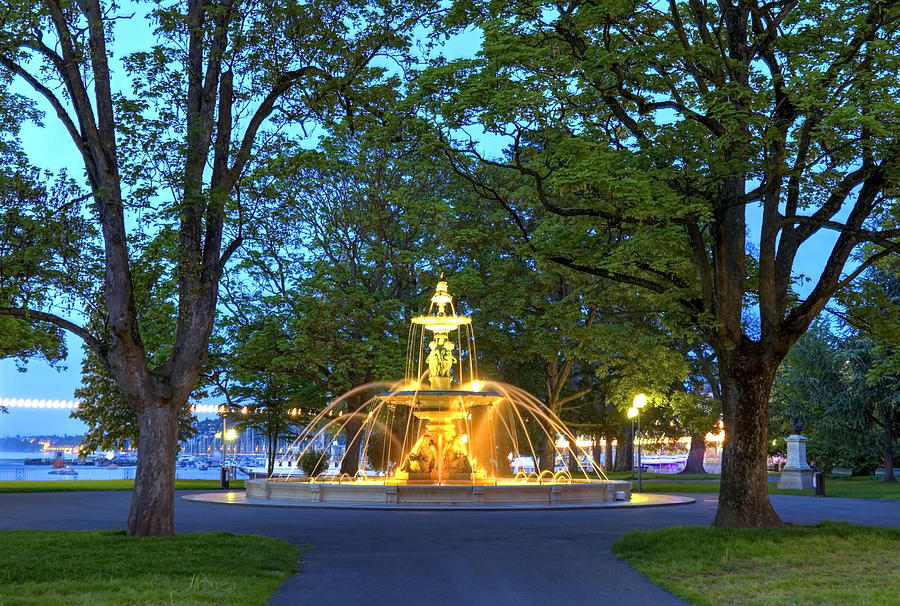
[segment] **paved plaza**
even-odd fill
[[[661,606],[685,603],[643,578],[613,556],[609,547],[623,532],[677,525],[708,525],[716,509],[716,495],[692,494],[694,504],[648,508],[542,511],[390,511],[284,508],[241,506],[177,501],[177,532],[225,531],[258,534],[285,539],[304,548],[300,565],[301,573],[289,579],[273,597],[273,605],[459,605],[624,604]],[[124,529],[131,493],[123,492],[30,493],[0,494],[0,527],[48,529]],[[865,524],[900,526],[900,501],[802,497],[773,495],[772,500],[781,517],[795,524],[834,520]]]

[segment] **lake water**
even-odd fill
[[[36,459],[53,458],[53,455],[41,451],[36,452],[0,452],[0,481],[61,481],[84,480],[113,480],[134,479],[136,467],[132,466],[122,466],[112,469],[107,467],[88,465],[74,465],[67,468],[76,472],[75,474],[54,474],[49,472],[56,471],[49,465],[24,465],[25,459]],[[176,479],[198,479],[219,480],[221,471],[216,467],[212,467],[206,470],[190,467],[176,469]],[[244,478],[244,474],[238,473],[238,479]]]

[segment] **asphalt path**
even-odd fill
[[[677,525],[708,525],[713,518],[717,494],[692,494],[698,501],[694,504],[647,508],[549,511],[389,511],[281,508],[220,505],[179,501],[176,512],[177,532],[225,531],[258,534],[285,539],[304,548],[299,574],[290,578],[272,598],[272,605],[473,605],[614,604],[663,606],[686,603],[653,584],[614,557],[609,547],[623,532]],[[124,528],[131,493],[126,491],[108,492],[40,493],[0,494],[0,528],[77,529]],[[773,495],[772,500],[783,520],[798,523],[839,520],[863,524],[900,526],[900,502]]]

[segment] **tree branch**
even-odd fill
[[[228,185],[233,185],[240,176],[250,156],[257,133],[262,124],[272,112],[277,101],[296,81],[309,74],[323,75],[327,80],[331,78],[330,74],[314,66],[310,65],[299,69],[282,73],[278,78],[270,91],[257,108],[247,126],[226,181]]]
[[[787,225],[800,224],[807,224],[851,235],[860,242],[867,241],[887,247],[893,246],[896,243],[889,239],[900,236],[900,229],[896,229],[880,231],[875,231],[863,229],[855,229],[850,226],[835,221],[825,220],[818,220],[810,216],[798,216],[782,217],[782,223]]]
[[[589,394],[597,388],[597,386],[593,386],[581,390],[560,398],[557,401],[558,406],[563,406],[568,403],[575,400],[579,399]]]
[[[5,307],[0,307],[0,315],[5,315],[20,318],[29,321],[37,321],[49,323],[65,330],[80,337],[84,342],[98,357],[105,366],[107,364],[106,355],[108,346],[93,335],[85,328],[70,321],[53,314],[33,310],[25,308]]]
[[[665,293],[668,289],[667,287],[651,280],[617,272],[611,271],[601,268],[586,266],[578,263],[571,259],[556,255],[551,255],[546,258],[551,261],[573,270],[608,279],[640,287],[660,294]]]
[[[90,162],[90,157],[84,139],[68,113],[55,93],[41,83],[31,74],[5,56],[0,55],[0,64],[13,73],[19,76],[48,101],[54,110],[81,154],[85,162]]]

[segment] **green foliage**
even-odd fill
[[[542,261],[501,207],[471,192],[456,199],[457,224],[446,239],[464,268],[453,276],[453,288],[473,315],[482,376],[515,384],[535,394],[548,408],[583,434],[615,435],[626,422],[624,413],[637,392],[648,392],[656,405],[666,398],[671,386],[681,383],[687,374],[686,361],[665,329],[660,314],[614,282],[596,280]],[[498,187],[511,186],[508,174],[488,169],[483,176]],[[528,219],[546,219],[543,212],[535,208]]]
[[[731,529],[687,527],[628,533],[613,544],[613,551],[652,581],[694,604],[708,605],[729,604],[755,605],[772,604],[892,604],[896,599],[894,588],[900,581],[900,572],[894,567],[884,568],[900,547],[900,530],[895,529],[827,522],[814,526],[797,526],[785,529]]]
[[[891,70],[900,63],[896,45],[891,44],[893,7],[885,12],[864,3],[848,2],[824,20],[817,4],[803,1],[774,16],[767,8],[711,6],[698,13],[686,2],[659,7],[641,4],[531,4],[511,7],[488,1],[456,2],[443,24],[446,34],[477,27],[485,39],[475,58],[436,62],[421,74],[414,97],[440,127],[438,137],[481,194],[517,214],[540,256],[636,287],[645,300],[666,311],[670,329],[717,331],[723,309],[712,305],[710,283],[713,257],[723,262],[728,244],[710,229],[721,222],[730,181],[742,183],[731,219],[743,225],[734,237],[743,240],[746,215],[755,204],[769,205],[790,196],[790,213],[812,214],[867,154],[883,162],[888,183],[895,183],[897,160],[890,143],[897,138],[897,86]],[[782,222],[757,237],[766,246],[738,250],[728,273],[740,280],[737,306],[755,304],[762,287],[761,274],[775,255],[774,239],[780,231],[790,232]],[[788,305],[778,309],[779,318],[797,302],[788,258],[779,250],[779,263],[788,261],[787,273],[765,274],[766,288],[781,291]],[[714,41],[759,35],[764,23],[771,23],[764,43],[748,41],[743,56],[723,54]],[[502,153],[488,153],[466,137],[475,128],[483,128],[504,148]],[[812,146],[842,149],[826,164],[804,161]],[[797,233],[805,239],[840,207],[829,205]],[[874,180],[889,193],[865,212],[875,215],[891,207],[892,185]],[[850,43],[854,36],[874,40],[862,53]],[[532,222],[536,207],[548,210],[550,216]],[[875,238],[878,250],[896,244]],[[789,195],[785,175],[790,173],[794,189]],[[486,176],[505,172],[502,180]]]
[[[175,262],[175,232],[164,229],[160,234],[143,242],[144,246],[133,260],[131,272],[136,302],[136,314],[148,362],[153,366],[162,365],[169,359],[176,336],[178,298],[175,278],[169,273]],[[88,425],[82,445],[84,451],[122,449],[128,443],[134,448],[139,442],[137,415],[133,406],[128,403],[119,386],[91,347],[83,346],[84,356],[82,362],[82,384],[73,394],[81,401],[81,407],[70,415]],[[108,331],[105,309],[105,299],[97,297],[97,303],[91,307],[89,326],[97,333],[104,333]],[[178,435],[180,440],[185,440],[195,433],[191,423],[195,420],[187,404],[180,410]]]
[[[900,404],[895,376],[884,375],[873,385],[868,382],[871,370],[878,363],[877,350],[870,341],[858,335],[838,336],[830,332],[826,324],[819,323],[800,339],[784,362],[775,383],[770,406],[772,436],[785,436],[792,432],[790,425],[793,416],[798,415],[804,424],[803,432],[808,438],[808,457],[817,462],[818,468],[827,470],[834,466],[849,467],[862,474],[869,473],[876,467],[883,466],[885,443],[884,423],[892,423],[895,449],[900,426]]]
[[[900,376],[900,258],[894,256],[887,258],[877,266],[870,269],[850,288],[843,292],[838,301],[848,310],[844,320],[865,335],[872,342],[874,363],[867,374],[868,381],[874,385],[884,380]]]
[[[81,443],[82,452],[88,453],[98,450],[115,450],[136,447],[140,440],[136,412],[127,402],[116,383],[91,352],[86,349],[82,365],[82,384],[74,393],[82,405],[69,416],[85,423],[87,428]],[[196,419],[187,405],[180,411],[178,432],[179,440],[187,440],[196,432],[193,423]]]
[[[324,405],[322,392],[305,377],[295,371],[290,335],[285,328],[286,320],[275,308],[263,302],[254,305],[244,302],[238,313],[226,317],[220,324],[219,334],[212,339],[214,352],[205,374],[210,389],[225,397],[227,414],[232,425],[241,429],[251,428],[259,431],[267,438],[267,466],[269,474],[273,471],[279,439],[292,439],[296,434],[295,419],[290,416],[291,409],[298,408],[308,411],[319,409]]]
[[[315,477],[322,473],[327,467],[328,462],[323,451],[310,448],[305,451],[298,459],[298,465],[305,475],[309,478]]]
[[[58,288],[43,264],[26,268],[27,288],[16,288],[17,300],[11,303],[0,293],[0,314],[43,319],[80,335],[137,411],[153,405],[177,414],[197,387],[218,310],[219,283],[248,226],[269,212],[269,197],[252,195],[263,187],[261,166],[293,139],[294,147],[315,145],[314,139],[300,136],[348,124],[351,130],[384,110],[401,86],[392,69],[411,65],[410,51],[417,28],[430,22],[434,1],[407,2],[327,0],[306,5],[287,0],[154,3],[137,18],[154,39],[136,52],[113,61],[114,37],[123,19],[135,19],[114,2],[61,3],[44,0],[36,3],[16,1],[5,8],[0,43],[0,101],[12,101],[0,111],[0,142],[14,141],[22,120],[36,117],[32,104],[9,92],[13,80],[50,105],[82,159],[92,201],[80,212],[102,238],[102,247],[75,246],[73,252],[81,265],[92,269],[86,289]],[[149,497],[154,474],[166,473],[161,461],[152,461],[168,448],[148,449],[141,456],[152,473],[140,475],[131,517],[135,534],[152,527],[172,531],[171,511],[155,507],[159,500]],[[56,313],[65,303],[83,325],[78,327]],[[65,226],[56,233],[65,239],[76,231]],[[173,432],[160,432],[164,440],[174,441]],[[148,523],[156,514],[164,520],[158,524]]]
[[[0,308],[21,308],[27,304],[39,308],[53,302],[63,309],[70,309],[79,295],[90,290],[96,267],[96,261],[79,258],[81,250],[96,251],[95,232],[81,214],[81,206],[77,200],[70,200],[78,193],[72,182],[64,173],[55,177],[27,165],[21,156],[0,153],[0,165],[3,169],[0,178]],[[28,358],[39,357],[54,365],[65,358],[67,353],[62,328],[43,321],[36,315],[0,315],[0,358],[15,357],[22,371]]]
[[[67,355],[63,331],[57,328],[34,324],[22,319],[6,316],[0,316],[0,358],[6,358],[15,357],[19,369],[24,371],[27,360],[34,358],[42,358],[52,364],[62,361]]]
[[[289,147],[273,158],[265,173],[274,177],[252,195],[269,200],[272,210],[249,226],[240,260],[240,279],[229,284],[226,303],[235,317],[255,315],[254,307],[278,317],[285,345],[278,366],[314,384],[323,393],[333,397],[359,385],[378,380],[399,379],[404,372],[408,318],[421,311],[436,277],[433,270],[444,250],[439,236],[446,231],[446,174],[416,159],[404,158],[399,151],[381,149],[343,130],[322,143],[322,152]]]
[[[161,538],[126,538],[122,532],[100,531],[62,531],[0,530],[0,600],[5,603],[59,606],[76,603],[114,606],[124,604],[228,604],[238,606],[264,605],[284,579],[294,572],[299,555],[296,547],[284,541],[265,537],[224,533],[200,533]]]
[[[501,3],[488,0],[462,0],[453,4],[440,33],[448,36],[473,29],[483,34],[483,46],[473,58],[434,61],[419,77],[412,101],[423,120],[410,129],[417,136],[430,132],[478,194],[507,211],[535,257],[601,281],[617,282],[634,297],[628,307],[661,313],[667,333],[693,346],[698,339],[716,354],[725,420],[730,436],[722,456],[727,468],[754,469],[750,480],[726,477],[717,524],[778,519],[774,510],[760,498],[765,444],[753,419],[764,419],[770,380],[778,364],[843,283],[846,261],[867,242],[874,248],[865,265],[900,249],[896,231],[866,224],[896,206],[899,160],[895,143],[900,138],[897,29],[898,7],[855,1],[830,6],[808,1],[775,6],[758,2],[720,3]],[[798,252],[822,229],[839,232],[806,299],[796,292]]]

